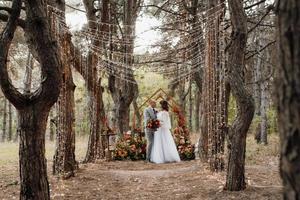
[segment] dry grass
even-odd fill
[[[272,135],[269,140],[269,145],[265,146],[256,144],[251,135],[247,141],[246,174],[248,186],[246,190],[241,192],[227,192],[222,190],[225,179],[225,172],[217,174],[212,173],[208,170],[206,165],[197,160],[195,161],[157,165],[140,162],[132,162],[128,161],[120,162],[108,162],[100,161],[94,164],[80,165],[80,169],[77,173],[75,177],[68,180],[60,180],[56,177],[49,174],[52,199],[156,199],[240,199],[281,199],[281,182],[278,173],[278,156],[279,148],[278,137]],[[13,143],[5,143],[0,145],[0,199],[18,199],[19,186],[18,181],[18,145]],[[84,157],[87,144],[87,138],[79,138],[76,143],[76,155],[79,161]],[[52,161],[52,157],[54,150],[54,143],[47,141],[46,148],[46,155],[48,162],[48,169],[50,173]],[[194,142],[198,137],[192,136]]]

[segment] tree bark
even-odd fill
[[[247,18],[243,8],[243,2],[239,0],[229,0],[228,2],[232,27],[231,42],[228,51],[228,80],[232,93],[236,100],[237,106],[237,115],[229,131],[228,139],[228,162],[226,182],[225,189],[232,191],[237,191],[245,189],[246,185],[245,180],[245,162],[246,140],[247,132],[252,121],[255,109],[254,108],[254,101],[252,97],[245,88],[243,73],[243,70],[245,66],[245,58],[244,58],[247,40]]]
[[[134,114],[136,118],[136,122],[132,122],[135,123],[137,123],[135,128],[142,128],[142,121],[140,112],[138,108],[137,99],[137,97],[133,102],[133,104]]]
[[[300,36],[299,32],[300,22],[299,14],[300,12],[300,1],[296,0],[282,0],[277,2],[278,26],[279,52],[279,64],[277,68],[277,78],[276,85],[278,117],[279,128],[281,144],[280,172],[284,187],[283,194],[284,199],[291,200],[300,199],[300,173],[299,169],[300,163],[300,97]]]
[[[12,113],[13,115],[12,110],[12,106],[10,102],[8,105],[8,134],[7,141],[12,141],[12,134],[13,136],[12,129]]]
[[[97,67],[99,58],[90,50],[87,57],[87,74],[85,78],[86,82],[86,86],[88,91],[88,101],[90,125],[90,130],[88,147],[84,162],[93,162],[100,158],[104,158],[104,151],[102,143],[102,137],[101,137],[103,126],[103,120],[105,116],[104,106],[103,99],[103,88],[101,85],[102,79],[98,78]],[[109,14],[109,0],[104,0],[101,5],[101,22],[103,23],[100,28],[99,33],[96,32],[97,28],[94,22],[98,20],[95,12],[95,8],[93,3],[87,0],[83,1],[85,7],[87,11],[87,19],[90,20],[88,23],[89,28],[94,31],[94,34],[103,34],[103,32],[108,32],[108,26],[107,26]],[[100,46],[104,44],[96,40],[92,42],[94,46]]]
[[[54,141],[55,132],[55,128],[57,123],[55,117],[54,118],[54,113],[53,108],[50,112],[50,128],[49,139],[50,141]]]
[[[195,115],[194,113],[195,117],[195,131],[198,133],[200,130],[200,108],[201,98],[201,94],[198,88],[195,95]]]
[[[191,131],[195,130],[193,128],[193,100],[192,95],[193,97],[192,93],[193,89],[192,91],[192,82],[190,79],[189,86],[189,126]]]
[[[3,119],[2,130],[2,142],[5,142],[7,137],[7,129],[6,131],[7,125],[7,100],[4,96],[3,114],[3,117],[2,121]]]
[[[51,106],[55,103],[59,95],[61,80],[60,71],[61,63],[59,57],[59,52],[56,45],[51,36],[50,30],[45,11],[45,5],[42,0],[26,0],[25,3],[26,17],[27,15],[26,33],[30,43],[37,52],[37,56],[41,66],[41,78],[42,82],[36,93],[22,94],[12,85],[8,74],[7,63],[8,52],[16,29],[22,6],[22,0],[13,0],[10,17],[1,35],[0,42],[0,80],[1,88],[5,96],[14,106],[18,112],[18,132],[20,135],[19,159],[20,163],[20,181],[21,187],[20,200],[37,199],[50,200],[49,187],[47,176],[47,168],[45,156],[45,135],[47,119]]]
[[[138,87],[134,78],[133,74],[133,70],[127,68],[125,73],[126,73],[128,77],[131,81],[122,80],[117,77],[113,75],[110,75],[109,80],[109,89],[111,93],[115,106],[115,116],[117,127],[118,134],[121,135],[125,132],[129,130],[129,120],[130,106],[131,104],[138,94]],[[122,49],[126,54],[123,59],[123,60],[127,66],[131,66],[133,63],[133,58],[129,55],[133,55],[134,42],[132,34],[134,33],[134,25],[135,25],[141,1],[137,0],[129,0],[124,3],[124,22],[123,20],[125,26],[123,31],[124,33],[124,37],[125,41],[130,41],[129,44],[123,46]]]
[[[20,199],[28,200],[29,199],[50,199],[50,195],[49,186],[47,175],[47,166],[45,156],[45,135],[48,112],[39,106],[33,105],[19,111],[18,122],[19,122],[18,133],[20,137],[20,156],[19,160],[20,164],[20,170],[21,190]]]
[[[62,86],[57,104],[56,137],[56,145],[55,154],[53,160],[53,174],[61,175],[65,178],[71,177],[75,175],[75,171],[78,167],[78,164],[75,158],[75,113],[74,109],[75,105],[74,96],[75,89],[76,87],[73,81],[71,66],[72,66],[71,51],[69,48],[68,41],[71,36],[69,32],[61,28],[62,24],[55,28],[58,29],[58,36],[57,40],[59,41],[61,54],[60,55],[62,62]],[[49,4],[61,11],[59,15],[64,22],[66,22],[65,15],[65,0],[58,1],[48,0],[48,4]]]
[[[75,105],[74,94],[76,86],[74,85],[73,80],[70,62],[69,58],[67,56],[69,51],[66,45],[61,45],[63,46],[62,50],[64,53],[62,57],[63,71],[62,86],[59,99],[57,103],[58,111],[58,117],[56,131],[56,148],[54,157],[53,162],[53,174],[63,175],[64,178],[68,178],[75,175],[75,170],[78,169],[78,164],[75,158],[75,132],[74,128],[75,122],[75,114],[74,109]],[[65,34],[60,39],[63,44],[66,40],[64,38]]]
[[[25,94],[29,94],[31,90],[32,76],[32,71],[34,60],[32,55],[31,54],[29,50],[27,57],[26,66],[24,81],[24,92]]]

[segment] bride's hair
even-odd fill
[[[168,111],[169,109],[168,102],[164,100],[160,101],[161,108],[164,110]]]

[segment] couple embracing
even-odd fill
[[[170,130],[171,128],[171,123],[169,114],[168,110],[169,110],[167,101],[163,100],[160,103],[161,108],[159,112],[155,109],[156,107],[156,102],[153,100],[149,100],[149,105],[144,111],[145,133],[147,140],[147,151],[146,160],[150,162],[156,163],[179,162],[180,158],[173,138]]]

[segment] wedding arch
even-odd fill
[[[166,91],[161,88],[157,89],[152,95],[146,98],[144,102],[140,105],[138,106],[138,110],[139,116],[142,120],[143,115],[143,111],[146,106],[148,105],[148,101],[152,99],[156,101],[157,103],[162,100],[167,100],[170,108],[171,108],[170,111],[172,111],[179,108],[179,104],[175,101],[173,97],[166,92]],[[133,115],[132,120],[133,128],[139,128],[143,127],[142,123],[144,122],[140,121],[137,121],[137,116],[135,115]],[[140,123],[142,124],[139,124]]]

